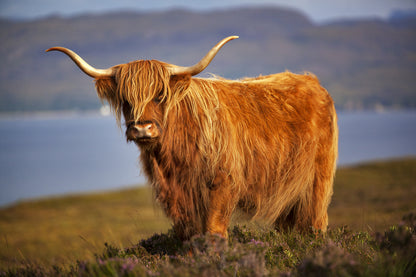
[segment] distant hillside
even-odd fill
[[[101,15],[86,15],[70,18],[53,17],[27,22],[0,20],[0,111],[20,111],[99,108],[100,103],[95,94],[91,79],[81,73],[67,57],[60,53],[45,53],[44,49],[59,45],[73,49],[94,66],[103,68],[137,59],[156,59],[180,65],[194,64],[219,40],[228,35],[240,35],[239,39],[224,47],[206,71],[229,78],[263,75],[288,70],[296,72],[313,71],[333,96],[339,108],[373,108],[381,105],[391,107],[416,108],[416,92],[413,84],[416,73],[416,29],[413,17],[396,17],[389,21],[374,20],[342,21],[324,25],[316,25],[304,15],[294,10],[265,7],[222,10],[200,13],[182,10],[146,13],[121,12]]]

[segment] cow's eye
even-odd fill
[[[161,101],[161,97],[157,97],[153,99],[153,102],[157,104],[159,104]]]
[[[154,103],[158,104],[162,102],[163,98],[162,92],[160,92],[153,100]]]

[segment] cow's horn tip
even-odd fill
[[[56,47],[52,47],[46,50],[44,51],[47,52],[48,52],[56,50]]]

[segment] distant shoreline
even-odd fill
[[[69,118],[75,118],[88,116],[89,117],[107,117],[112,115],[108,107],[104,106],[100,109],[82,110],[55,110],[33,111],[26,111],[4,112],[0,112],[0,120],[23,119],[46,119]]]
[[[92,117],[107,117],[112,116],[109,106],[104,106],[100,109],[80,110],[75,109],[71,110],[55,110],[33,111],[26,111],[0,112],[0,120],[23,119],[54,119],[65,118]],[[338,108],[337,111],[339,113],[374,113],[378,114],[391,113],[399,113],[416,112],[416,109],[397,108],[371,109],[342,109]]]

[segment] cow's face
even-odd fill
[[[126,137],[128,141],[132,141],[141,146],[149,146],[157,143],[162,135],[163,129],[165,125],[166,114],[178,101],[185,92],[190,84],[191,78],[189,74],[176,75],[170,76],[164,64],[156,61],[151,62],[145,61],[140,61],[121,66],[115,79],[115,91],[110,93],[111,96],[117,95],[117,101],[124,118],[126,129]],[[109,103],[114,102],[110,96]]]
[[[123,115],[126,128],[126,137],[128,141],[132,141],[141,146],[156,144],[162,133],[164,108],[169,90],[169,75],[164,65],[160,62],[144,61],[136,61],[130,63],[117,66],[114,78],[102,78],[96,79],[96,86],[99,97],[108,101],[117,115],[118,122],[122,121]]]

